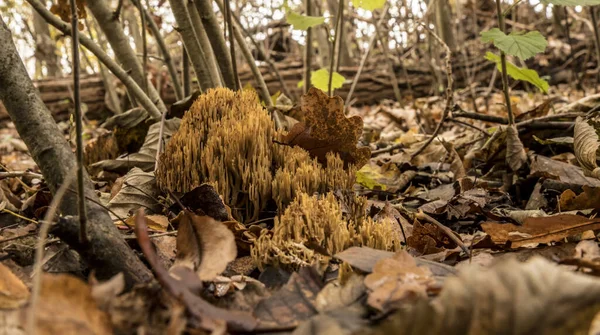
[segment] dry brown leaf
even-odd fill
[[[597,134],[595,130],[585,119],[578,117],[575,122],[574,133],[574,152],[579,164],[593,176],[600,179],[600,169],[597,164],[597,154],[600,147],[600,142]]]
[[[559,200],[560,210],[565,211],[576,210],[593,209],[600,208],[600,187],[592,187],[585,185],[583,187],[582,185],[583,191],[581,194],[577,195],[570,189],[568,189],[561,194]]]
[[[537,256],[524,264],[513,258],[500,262],[489,269],[474,267],[467,268],[456,277],[447,280],[439,296],[431,302],[422,300],[418,305],[400,310],[387,321],[362,333],[369,334],[398,334],[411,335],[426,334],[465,335],[508,334],[524,335],[529,334],[587,334],[594,315],[600,310],[600,281],[596,278],[571,272]]]
[[[402,250],[391,257],[378,261],[375,265],[371,274],[367,275],[364,281],[365,286],[370,290],[367,302],[370,306],[382,311],[388,311],[405,303],[416,301],[427,296],[428,287],[432,287],[435,283],[432,273],[425,267],[419,267],[413,257],[409,255],[406,251]]]
[[[166,216],[162,215],[146,215],[147,222],[148,224],[148,228],[153,231],[166,232],[169,225],[169,220]],[[136,213],[134,215],[125,220],[128,226],[132,227],[135,226]]]
[[[51,13],[58,15],[63,21],[67,22],[71,22],[71,9],[69,0],[58,0],[58,2],[53,4],[50,9]],[[77,14],[79,20],[83,20],[87,17],[87,13],[85,9],[85,0],[76,0]],[[82,22],[78,22],[78,29],[83,31],[84,27]]]
[[[594,219],[589,219],[585,217],[576,215],[561,214],[561,215],[542,217],[530,217],[525,220],[522,226],[518,226],[513,224],[505,224],[493,222],[489,222],[481,224],[482,228],[491,238],[494,243],[498,246],[507,246],[511,248],[517,248],[528,244],[557,242],[567,237],[577,235],[587,231],[600,229],[600,218]]]
[[[234,260],[237,255],[237,249],[234,234],[222,223],[213,219],[208,216],[198,216],[188,211],[184,211],[177,219],[179,225],[177,239],[177,253],[175,262],[172,269],[181,266],[187,267],[196,272],[201,280],[206,281],[212,280],[218,275],[224,271],[228,263]]]
[[[29,296],[29,291],[25,284],[6,266],[0,262],[0,309],[14,309],[20,307],[26,303]]]
[[[407,246],[417,251],[421,255],[436,254],[444,251],[447,249],[452,249],[457,246],[449,239],[445,233],[434,225],[428,223],[422,224],[418,221],[414,221],[412,235],[407,238]]]
[[[361,135],[363,126],[362,118],[358,116],[347,118],[344,113],[344,101],[338,96],[330,97],[319,89],[311,87],[306,95],[302,95],[301,108],[305,115],[305,121],[295,124],[283,140],[284,143],[293,146],[299,146],[306,150],[322,164],[326,163],[326,153],[331,152],[338,153],[345,165],[352,164],[359,168],[367,162],[370,157],[370,149],[366,147],[357,148],[357,144]]]
[[[516,125],[511,125],[506,130],[507,134],[506,141],[506,161],[512,171],[518,171],[523,165],[527,160],[527,155],[524,148],[523,144],[520,139],[518,131]]]
[[[111,210],[110,215],[114,221],[119,219],[116,215],[124,219],[135,213],[139,208],[143,208],[147,212],[160,212],[162,206],[156,199],[159,193],[155,180],[154,173],[145,172],[138,168],[134,168],[124,176],[123,185],[116,195],[110,200],[107,207]]]
[[[108,280],[104,282],[100,283],[94,278],[96,277],[91,276],[89,281],[91,286],[91,294],[100,308],[104,310],[110,305],[111,300],[121,294],[125,288],[125,281],[123,273],[119,273]]]
[[[113,334],[112,327],[107,314],[99,309],[92,295],[91,287],[79,279],[69,275],[61,274],[57,275],[43,273],[39,301],[36,311],[36,334],[92,334],[96,335]]]
[[[305,267],[296,272],[292,273],[287,283],[279,290],[267,298],[259,302],[254,311],[254,315],[260,320],[256,329],[287,329],[298,326],[299,323],[309,318],[317,313],[315,307],[317,296],[323,286],[323,282],[319,275],[313,268]]]

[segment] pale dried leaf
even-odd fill
[[[145,172],[138,168],[134,168],[124,176],[123,186],[116,195],[109,201],[108,208],[113,212],[109,212],[113,220],[119,219],[114,215],[117,215],[121,218],[127,218],[141,207],[147,212],[160,212],[162,206],[156,199],[159,193],[156,183],[154,173]]]
[[[1,263],[0,264],[0,309],[14,309],[24,305],[29,297],[29,290],[25,285],[8,267]]]
[[[62,274],[58,275],[42,274],[42,280],[39,303],[38,302],[36,317],[36,334],[93,334],[97,335],[108,334],[113,334],[112,328],[108,314],[98,309],[96,302],[92,296],[91,287],[76,277]]]
[[[527,160],[527,155],[524,149],[523,143],[520,140],[518,131],[515,125],[507,127],[506,147],[507,145],[506,155],[506,159],[507,163],[512,171],[516,171],[520,169]]]
[[[596,131],[585,119],[578,117],[575,123],[574,132],[574,153],[579,163],[583,168],[600,176],[600,171],[596,170],[598,167],[596,160],[597,160],[597,154],[600,144]]]
[[[206,281],[212,280],[226,269],[227,265],[237,257],[237,248],[234,235],[224,224],[208,216],[197,216],[190,212],[184,211],[178,219],[179,223],[179,228],[177,238],[177,254],[172,269],[182,266],[195,270],[201,280]]]

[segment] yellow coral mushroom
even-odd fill
[[[247,222],[256,220],[272,199],[280,211],[301,192],[310,194],[319,193],[340,189],[351,189],[355,179],[355,168],[344,169],[343,161],[336,155],[328,153],[326,169],[304,149],[278,144],[274,139],[281,138],[283,134],[277,132],[267,112],[262,107],[255,93],[247,90],[235,92],[225,88],[216,88],[208,91],[199,97],[182,119],[181,126],[167,145],[161,157],[156,175],[158,184],[161,188],[179,192],[187,192],[204,183],[211,183],[232,209],[232,215],[240,221]]]
[[[322,196],[311,196],[305,193],[300,193],[296,199],[287,207],[280,218],[276,218],[272,236],[264,234],[258,238],[251,252],[254,260],[261,269],[266,265],[271,265],[295,268],[326,260],[326,256],[322,255],[322,251],[326,251],[331,256],[352,246],[365,246],[385,250],[394,250],[399,247],[400,238],[394,228],[394,223],[388,220],[380,222],[375,222],[370,218],[364,218],[358,222],[345,220],[338,202],[332,192]],[[321,254],[314,251],[315,247],[321,250]]]

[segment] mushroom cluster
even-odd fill
[[[235,92],[225,88],[216,88],[208,91],[197,99],[183,118],[179,130],[173,135],[160,159],[156,174],[158,185],[162,188],[177,192],[187,192],[204,183],[212,184],[232,210],[232,215],[241,222],[254,222],[270,202],[274,201],[280,211],[301,192],[310,194],[319,193],[340,189],[351,189],[355,179],[356,168],[351,166],[346,168],[338,155],[331,154],[327,155],[327,163],[325,167],[302,148],[284,145],[278,140],[284,137],[283,132],[276,131],[273,123],[267,112],[261,105],[255,92],[247,90]]]

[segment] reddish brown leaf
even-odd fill
[[[559,200],[560,206],[560,210],[564,211],[575,210],[580,210],[589,209],[600,208],[600,187],[594,187],[583,185],[583,192],[577,196],[570,188],[562,193]]]
[[[305,121],[294,125],[283,141],[286,145],[299,146],[306,150],[322,164],[326,164],[326,154],[330,152],[337,153],[346,165],[352,164],[359,168],[366,164],[370,156],[370,149],[366,147],[357,148],[357,144],[361,134],[363,125],[362,118],[357,115],[347,119],[344,113],[344,106],[343,101],[339,96],[331,97],[316,88],[312,88],[302,97],[301,108],[305,115]]]
[[[528,244],[557,242],[567,237],[577,235],[589,230],[595,230],[600,229],[600,219],[589,219],[583,216],[562,214],[560,215],[545,217],[532,217],[525,219],[524,223],[521,227],[513,224],[504,224],[493,222],[484,223],[481,225],[483,229],[491,238],[494,243],[499,246],[503,246],[507,245],[513,248],[517,248]]]

